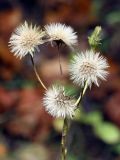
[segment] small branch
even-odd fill
[[[75,106],[79,106],[78,105],[82,99],[87,89],[88,85],[87,86],[87,81],[86,81],[82,91],[80,94],[80,95],[75,104]]]
[[[61,58],[59,50],[60,50],[61,42],[57,42],[57,50],[59,62],[60,74],[63,75],[62,67],[61,62]]]
[[[59,47],[58,50],[58,54],[59,64],[60,70],[60,74],[63,75],[62,67],[61,63],[61,59],[59,51]]]
[[[61,160],[66,160],[67,152],[67,148],[66,144],[68,129],[68,119],[66,118],[64,118],[63,130],[62,133],[61,146]]]
[[[36,67],[32,56],[31,55],[31,60],[35,74],[39,82],[45,90],[47,90],[46,86],[44,84],[41,79],[39,75]]]

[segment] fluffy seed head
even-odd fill
[[[108,75],[108,71],[106,70],[109,66],[105,58],[98,53],[94,53],[94,51],[92,50],[88,51],[84,52],[86,53],[79,53],[76,55],[74,57],[70,65],[69,69],[71,77],[71,78],[75,84],[79,85],[83,87],[85,82],[87,81],[88,86],[90,86],[91,88],[92,83],[93,83],[98,86],[99,86],[99,83],[98,83],[100,79],[102,80],[106,80],[106,76]]]
[[[75,100],[71,97],[66,95],[65,91],[63,86],[53,86],[53,87],[47,90],[44,98],[43,101],[46,111],[54,117],[69,117],[73,118],[72,117],[74,114],[75,107],[74,103],[75,105]]]
[[[50,24],[45,26],[45,30],[47,35],[49,36],[51,41],[61,41],[67,45],[71,47],[77,43],[77,36],[72,27],[68,26],[64,25],[66,24],[56,23],[52,23]]]
[[[42,44],[44,43],[42,39],[45,34],[45,32],[44,32],[38,27],[31,25],[33,24],[29,25],[28,24],[26,21],[25,23],[16,28],[15,32],[11,35],[10,39],[9,44],[10,47],[12,52],[13,52],[15,56],[19,57],[20,59],[25,56],[25,55],[29,53],[30,55],[31,53],[32,57],[35,50],[36,48],[37,50],[38,45]]]

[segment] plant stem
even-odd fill
[[[68,119],[66,118],[64,118],[63,130],[62,133],[61,146],[61,160],[66,160],[67,152],[67,148],[66,143],[67,139],[68,127]]]
[[[59,62],[60,72],[61,76],[63,74],[61,62],[61,57],[59,52],[59,48],[58,50],[58,56]]]
[[[78,105],[82,99],[87,89],[88,85],[87,86],[87,81],[86,81],[82,91],[80,94],[80,95],[77,100],[75,104],[75,106],[79,106]]]
[[[31,55],[31,60],[35,74],[39,82],[45,90],[47,90],[46,86],[44,84],[41,79],[39,75],[36,67],[32,56]]]
[[[58,58],[59,62],[60,74],[63,75],[62,66],[61,61],[60,50],[61,42],[57,42],[57,48]]]

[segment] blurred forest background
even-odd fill
[[[93,86],[92,90],[88,90],[82,102],[81,111],[77,113],[77,115],[71,125],[68,137],[68,145],[69,151],[68,156],[68,160],[120,160],[120,1],[118,0],[0,0],[0,160],[59,160],[62,120],[58,119],[54,119],[45,112],[42,102],[44,91],[39,85],[34,74],[29,55],[20,61],[10,53],[8,46],[9,38],[15,27],[26,20],[35,24],[43,26],[48,23],[53,22],[61,22],[71,26],[78,32],[79,38],[79,50],[87,50],[89,47],[87,38],[93,30],[96,25],[102,26],[103,30],[101,45],[98,50],[105,56],[107,57],[110,65],[110,73],[107,81],[101,83],[100,88]],[[47,43],[46,45],[40,47],[40,52],[35,54],[35,61],[40,74],[43,79],[48,86],[55,82],[62,81],[72,94],[79,94],[79,89],[70,82],[67,67],[70,57],[70,50],[66,47],[62,47],[60,50],[62,56],[63,76],[60,76],[59,71],[58,58],[56,54],[57,50]]]

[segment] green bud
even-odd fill
[[[94,30],[90,36],[88,38],[89,45],[93,48],[95,48],[100,44],[102,43],[100,43],[101,39],[101,33],[102,29],[101,26],[96,26]]]

